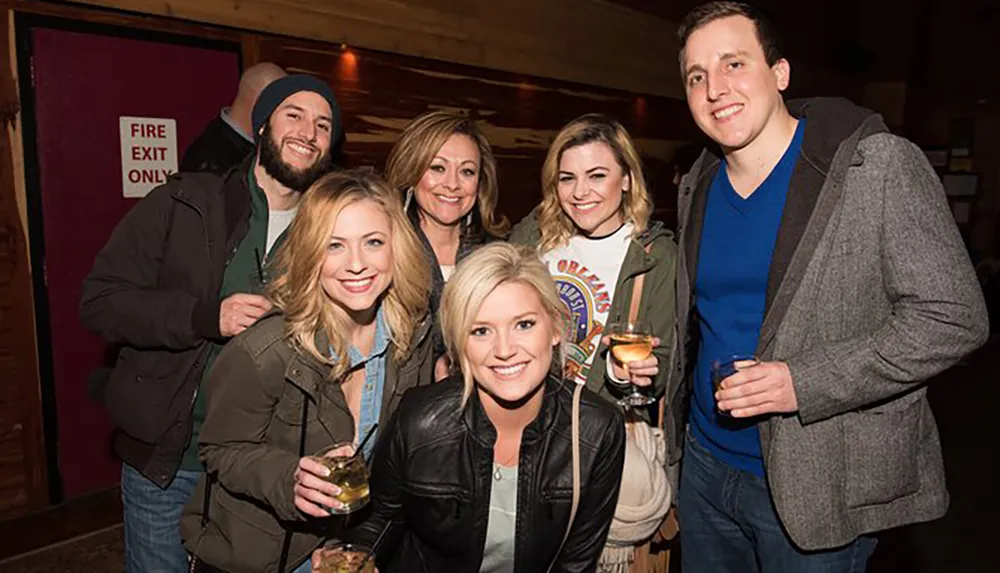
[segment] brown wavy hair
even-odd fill
[[[537,216],[539,229],[542,237],[538,250],[545,252],[564,244],[579,231],[570,217],[563,211],[558,194],[558,184],[559,166],[563,153],[569,149],[593,142],[604,142],[611,150],[618,164],[630,179],[630,189],[622,195],[621,213],[624,221],[632,223],[636,236],[646,230],[653,210],[653,204],[644,179],[640,157],[629,134],[619,122],[603,114],[586,114],[573,120],[561,129],[550,146],[542,170],[541,181],[543,198]]]
[[[480,154],[480,164],[476,203],[479,217],[484,230],[494,237],[504,237],[511,227],[505,216],[497,211],[498,199],[498,185],[496,160],[489,142],[474,120],[456,113],[441,111],[431,111],[416,118],[405,128],[391,150],[386,163],[386,179],[393,188],[402,191],[416,186],[432,163],[434,157],[450,136],[457,134],[467,135],[476,145]]]
[[[344,334],[349,331],[351,319],[341,307],[333,302],[319,283],[332,229],[345,206],[361,201],[370,201],[380,206],[390,219],[392,232],[390,243],[393,251],[393,277],[380,302],[395,350],[394,359],[399,363],[409,357],[414,330],[427,315],[431,274],[421,243],[405,216],[398,192],[389,187],[383,179],[369,170],[353,170],[328,174],[316,181],[303,196],[298,212],[275,259],[276,277],[269,286],[268,296],[286,315],[286,332],[294,346],[332,367],[329,379],[337,379],[347,370],[349,341]],[[325,334],[334,350],[335,360],[316,347],[316,338],[319,333]]]

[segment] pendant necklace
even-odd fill
[[[500,481],[503,477],[502,472],[501,474],[500,464],[494,462],[494,472],[493,476],[496,481]],[[519,452],[515,451],[515,453],[509,458],[506,461],[503,465],[506,466],[510,464],[517,456]]]

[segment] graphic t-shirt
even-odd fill
[[[611,235],[600,238],[590,238],[578,235],[570,239],[567,244],[544,253],[542,257],[556,283],[559,295],[570,311],[572,332],[568,336],[566,368],[566,377],[585,384],[595,354],[605,329],[621,267],[633,233],[633,227],[630,223],[624,225]]]

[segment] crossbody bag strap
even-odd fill
[[[583,388],[583,384],[575,384],[572,407],[571,420],[573,485],[571,509],[568,524],[562,541],[548,570],[552,571],[560,555],[571,532],[579,506],[581,490],[580,449],[580,423],[579,419],[580,413],[580,399]]]
[[[628,317],[629,322],[633,322],[637,319],[641,301],[645,277],[645,272],[635,277],[633,281],[633,288],[629,306]],[[658,427],[662,428],[664,423],[666,401],[665,397],[661,397],[658,401]],[[645,252],[649,254],[651,247],[651,243],[646,245]]]
[[[637,276],[633,280],[633,287],[628,314],[628,318],[629,322],[634,322],[637,318],[642,296],[642,291],[646,272]]]

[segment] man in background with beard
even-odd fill
[[[262,295],[267,263],[294,217],[301,195],[331,167],[330,147],[341,131],[339,108],[329,85],[309,75],[290,75],[276,80],[261,92],[251,115],[257,151],[223,178],[209,173],[180,173],[152,191],[122,219],[99,254],[82,286],[81,319],[85,325],[122,350],[101,395],[116,429],[114,449],[124,462],[122,477],[127,573],[185,573],[189,564],[179,536],[179,517],[203,469],[196,453],[198,433],[206,412],[199,388],[224,342],[248,328],[273,305]]]

